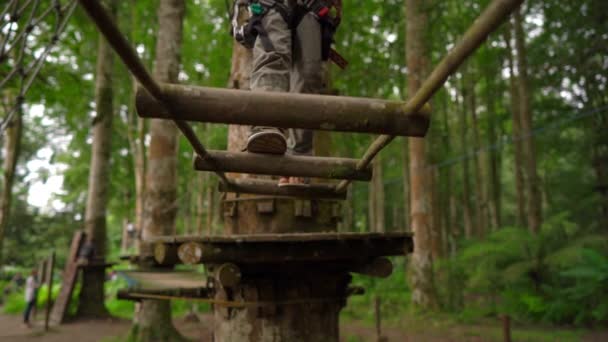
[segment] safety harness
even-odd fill
[[[294,33],[297,27],[306,14],[310,13],[321,23],[322,41],[322,56],[325,61],[330,60],[342,68],[346,68],[348,62],[332,48],[335,33],[341,21],[342,9],[341,0],[302,0],[292,12],[281,0],[235,0],[232,17],[232,34],[239,43],[248,48],[253,48],[255,42],[258,37],[265,51],[274,51],[275,49],[262,23],[264,16],[273,9],[279,13]],[[242,24],[241,11],[246,7],[248,11],[248,18]]]

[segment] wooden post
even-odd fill
[[[504,342],[510,342],[512,341],[511,336],[511,320],[509,315],[504,315],[502,316],[503,328],[503,332]]]
[[[51,306],[52,298],[52,289],[54,272],[55,256],[55,251],[53,251],[48,261],[47,272],[47,285],[48,291],[46,307],[45,319],[45,323],[44,327],[45,331],[49,331],[49,324],[50,316],[52,305]]]

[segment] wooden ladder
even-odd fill
[[[86,236],[86,234],[82,231],[77,231],[73,237],[70,249],[70,253],[67,260],[63,274],[63,280],[59,294],[53,306],[50,318],[51,324],[56,325],[63,323],[72,295],[75,284],[78,278],[80,268],[78,262],[78,258],[80,250]]]

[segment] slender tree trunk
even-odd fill
[[[148,164],[146,180],[146,191],[145,212],[143,226],[143,240],[156,236],[170,234],[174,229],[177,212],[177,169],[178,135],[176,127],[172,122],[164,120],[151,120],[150,127],[150,143],[148,151]],[[156,57],[154,75],[158,81],[175,83],[178,79],[178,75],[180,68],[180,53],[182,38],[182,29],[185,6],[184,0],[160,0],[158,12],[159,24],[156,47]],[[179,336],[172,324],[170,302],[154,300],[143,300],[138,314],[138,322],[132,328],[132,338],[139,341],[165,341],[180,340]],[[143,256],[152,255],[151,246],[143,244],[141,250]],[[150,265],[141,265],[145,267]]]
[[[510,95],[510,102],[512,121],[512,135],[514,142],[514,152],[515,166],[514,164],[517,201],[517,221],[518,225],[523,227],[526,223],[526,186],[524,177],[523,156],[523,140],[519,105],[520,101],[517,86],[518,82],[515,70],[515,65],[513,55],[513,50],[511,42],[512,38],[511,32],[514,26],[509,21],[505,33],[505,40],[507,47],[507,58],[510,75],[509,91]]]
[[[488,195],[488,205],[490,221],[490,225],[493,231],[501,227],[501,194],[500,171],[500,163],[501,149],[496,149],[488,153],[488,159],[489,175],[487,197]],[[491,82],[491,74],[496,71],[491,69],[486,71],[486,101],[487,111],[488,141],[489,147],[497,142],[497,129],[495,103],[494,98],[495,94]]]
[[[2,185],[0,197],[0,266],[3,265],[3,243],[11,209],[12,193],[15,172],[20,152],[22,129],[22,110],[20,105],[4,133],[4,158],[2,168]]]
[[[207,174],[206,181],[207,181],[206,196],[206,205],[207,217],[206,215],[207,234],[209,235],[213,234],[214,230],[216,206],[215,203],[215,183],[212,178],[212,174]]]
[[[371,181],[368,186],[369,190],[368,199],[369,221],[369,232],[385,232],[385,194],[383,180],[383,168],[381,158],[376,158],[373,162],[373,176]]]
[[[468,147],[468,114],[467,116],[470,101],[469,99],[470,95],[467,87],[463,81],[462,90],[462,102],[460,126],[460,136],[461,152],[466,155],[462,161],[462,181],[463,185],[462,200],[463,216],[464,234],[467,239],[472,238],[474,233],[474,228],[473,211],[470,203],[471,197],[471,193],[470,176],[468,154],[469,150]]]
[[[410,194],[411,189],[410,184],[410,170],[409,166],[410,164],[409,143],[409,139],[405,138],[403,140],[403,178],[404,196],[403,221],[404,227],[406,231],[411,231],[412,229],[410,225],[410,216],[411,212],[410,207],[411,207]]]
[[[432,167],[428,168],[430,184],[429,184],[431,195],[431,211],[433,214],[431,217],[431,253],[434,260],[438,260],[443,257],[442,234],[442,212],[441,208],[440,181],[440,174],[438,168]]]
[[[434,284],[432,258],[431,252],[432,248],[432,237],[430,223],[431,209],[425,140],[420,138],[410,138],[409,143],[411,203],[411,224],[414,235],[414,250],[411,260],[409,271],[409,278],[412,290],[412,302],[416,308],[425,309],[437,308],[437,301]],[[406,47],[408,75],[408,95],[413,96],[426,76],[429,60],[426,46],[428,27],[428,17],[426,9],[430,2],[422,0],[406,0]]]
[[[92,154],[89,177],[89,184],[85,216],[86,244],[90,246],[93,252],[89,260],[98,263],[104,263],[106,254],[106,214],[109,197],[110,173],[110,164],[113,112],[113,51],[105,39],[99,36],[97,58],[96,83],[95,93],[96,115],[93,121],[93,131]],[[77,312],[79,317],[85,317],[102,318],[109,315],[104,303],[105,299],[104,287],[105,279],[105,269],[98,267],[84,269],[82,275],[82,284]],[[113,0],[107,3],[111,14],[116,17],[117,2]]]
[[[206,230],[203,225],[206,221],[204,222],[206,205],[205,201],[207,192],[207,183],[205,180],[208,174],[206,173],[199,173],[195,175],[196,189],[197,189],[196,196],[196,209],[195,207],[196,217],[194,227],[195,230],[198,235],[202,235]]]
[[[453,169],[451,165],[445,165],[440,168],[440,177],[441,201],[442,225],[442,232],[443,250],[445,255],[449,255],[451,236],[458,228],[455,228],[456,220],[453,219],[451,212],[451,200],[453,196],[452,184],[453,174]],[[442,110],[443,114],[443,126],[444,124],[442,139],[441,143],[444,151],[444,156],[449,157],[451,156],[452,146],[451,148],[452,140],[450,134],[451,132],[448,113],[449,107],[447,103],[447,95],[444,99]]]
[[[542,201],[540,187],[540,180],[537,171],[535,144],[534,140],[532,136],[533,130],[533,123],[531,105],[531,87],[529,87],[527,57],[525,42],[525,35],[523,29],[522,16],[520,11],[516,11],[514,16],[515,20],[515,37],[517,56],[517,63],[519,74],[518,90],[520,103],[519,105],[521,121],[522,135],[526,138],[523,140],[524,164],[526,184],[528,188],[528,195],[527,218],[528,228],[534,233],[539,233],[542,222]]]
[[[486,193],[484,188],[485,182],[485,176],[483,168],[483,154],[481,151],[481,142],[477,107],[475,83],[475,72],[472,67],[469,70],[470,74],[465,77],[467,84],[466,86],[468,90],[469,100],[468,108],[470,113],[473,133],[473,156],[475,180],[475,189],[476,227],[475,232],[478,238],[482,238],[485,234],[487,225],[486,206]]]

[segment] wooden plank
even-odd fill
[[[167,84],[161,84],[160,88],[166,103],[170,104],[174,117],[155,98],[142,88],[138,90],[136,100],[137,110],[141,117],[217,123],[290,128],[384,134],[421,137],[425,136],[429,126],[430,106],[426,106],[416,112],[409,111],[403,102],[364,98],[270,92],[252,92],[248,91]]]
[[[146,239],[145,242],[153,244],[157,242],[170,243],[202,242],[219,243],[235,243],[239,244],[253,242],[299,242],[318,241],[367,240],[372,241],[379,240],[402,239],[411,239],[412,233],[397,232],[391,233],[329,233],[298,233],[276,234],[250,234],[227,236],[202,236],[194,235],[172,236],[159,236]]]
[[[176,297],[176,299],[181,299],[185,300],[189,299],[206,298],[210,298],[210,292],[205,288],[192,289],[190,288],[183,289],[181,288],[177,288],[173,289],[154,290],[146,289],[123,289],[119,290],[117,294],[117,298],[121,300],[139,301],[143,298],[137,295],[146,295],[165,296]]]
[[[63,282],[58,297],[57,297],[52,309],[50,318],[51,324],[56,325],[63,323],[67,309],[69,305],[75,284],[78,277],[79,268],[76,262],[70,262],[64,271],[63,276]]]
[[[228,242],[184,242],[177,251],[181,261],[189,264],[204,263],[226,263],[231,262],[237,264],[306,262],[363,261],[388,256],[406,255],[413,250],[412,237],[399,237],[397,238],[352,239],[317,240],[301,241],[239,241],[235,240]],[[355,271],[382,276],[392,273],[392,265],[387,264],[380,259],[378,267],[367,268],[363,267]],[[185,253],[183,249],[187,249],[190,253]]]
[[[369,167],[357,171],[358,160],[346,158],[337,158],[287,155],[278,156],[276,155],[220,151],[209,151],[209,159],[197,157],[194,162],[194,169],[201,171],[222,171],[226,172],[268,175],[336,179],[344,179],[364,181],[371,180],[373,170]]]
[[[125,278],[131,287],[153,291],[176,289],[193,289],[206,288],[207,284],[204,274],[192,272],[182,272],[171,270],[167,272],[133,271],[118,271],[118,276]]]
[[[63,274],[63,282],[58,296],[53,306],[50,317],[51,324],[60,324],[64,321],[67,310],[79,272],[78,259],[79,252],[85,238],[85,233],[82,231],[77,231],[74,236],[71,245],[70,251]]]
[[[249,194],[266,195],[278,197],[289,197],[305,199],[321,199],[342,200],[346,200],[346,192],[336,192],[334,185],[318,184],[311,184],[306,187],[278,187],[278,181],[274,181],[255,179],[234,179],[228,184],[220,183],[218,187],[220,192],[229,192],[245,194]]]

